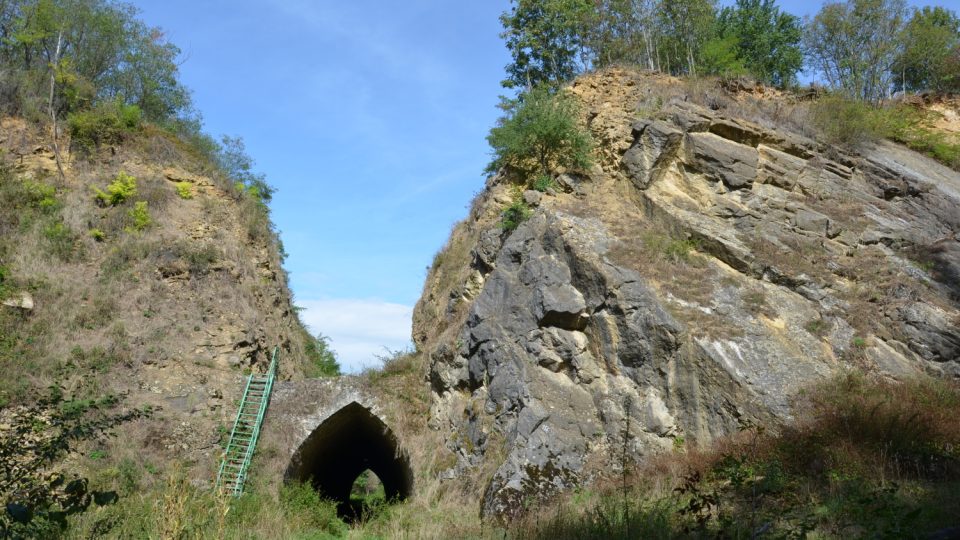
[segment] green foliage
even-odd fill
[[[175,185],[176,191],[179,197],[186,200],[194,198],[193,189],[191,182],[177,182]]]
[[[522,223],[532,216],[532,211],[526,203],[522,200],[518,199],[505,208],[501,215],[500,227],[505,231],[513,231]]]
[[[145,201],[138,201],[133,205],[135,206],[128,211],[128,216],[132,222],[130,226],[125,229],[129,232],[140,232],[144,230],[153,223],[148,210],[148,203]]]
[[[852,146],[876,140],[883,136],[884,130],[882,119],[877,112],[879,110],[862,101],[848,99],[840,95],[829,95],[815,102],[811,109],[811,121],[826,142],[846,146]]]
[[[10,281],[10,272],[8,267],[0,265],[0,300],[4,300],[12,293]],[[0,408],[4,407],[3,406],[2,396],[0,396]],[[0,345],[0,354],[2,354],[3,345]]]
[[[228,178],[233,181],[236,191],[250,196],[257,201],[265,204],[270,202],[274,189],[267,183],[264,175],[253,171],[254,162],[247,152],[242,138],[236,137],[223,136],[217,152],[216,159],[221,169]]]
[[[747,74],[747,69],[737,53],[737,38],[730,36],[723,38],[715,38],[708,41],[704,44],[700,53],[700,71],[704,74],[728,77],[740,76]]]
[[[338,517],[336,503],[322,499],[317,491],[308,484],[302,483],[293,483],[282,486],[280,495],[281,503],[285,513],[291,518],[301,520],[306,527],[305,535],[326,534],[341,536],[347,532],[347,527]]]
[[[315,338],[312,336],[306,336],[305,354],[309,362],[307,373],[307,377],[315,377],[336,376],[341,374],[340,366],[337,360],[335,352],[330,347],[328,337],[318,334]]]
[[[528,178],[536,174],[544,175],[549,174],[550,168],[558,166],[584,168],[589,167],[592,143],[589,134],[578,126],[577,113],[577,104],[574,97],[564,92],[553,94],[546,87],[539,87],[523,95],[521,99],[504,100],[503,107],[506,114],[491,131],[487,139],[493,151],[493,159],[486,169],[489,174],[504,168],[517,172]]]
[[[103,242],[106,238],[106,234],[102,230],[97,228],[93,228],[88,231],[89,236],[97,242]]]
[[[904,0],[844,0],[825,4],[815,17],[809,20],[805,27],[804,42],[810,65],[825,77],[829,84],[851,99],[876,102],[887,96],[894,76],[889,70],[902,46],[900,37],[907,13]]]
[[[904,29],[901,37],[903,48],[891,69],[897,88],[912,91],[932,90],[937,92],[960,91],[960,21],[955,13],[939,6],[934,7],[927,6],[915,11]]]
[[[128,4],[106,0],[41,0],[8,2],[0,6],[0,36],[0,69],[15,76],[10,79],[16,91],[7,92],[16,98],[3,104],[9,113],[21,112],[47,100],[49,74],[52,69],[55,79],[54,105],[59,114],[75,113],[97,102],[106,103],[120,97],[125,105],[136,105],[148,120],[160,123],[172,122],[190,114],[189,94],[178,80],[179,49],[166,41],[159,29],[149,27],[136,18],[137,10]],[[52,58],[59,40],[61,46],[60,58]]]
[[[142,113],[138,106],[125,104],[119,101],[112,101],[101,105],[93,109],[74,112],[69,114],[67,118],[68,129],[71,136],[71,146],[82,152],[89,153],[105,144],[119,144],[126,134],[133,133],[140,129]]]
[[[28,204],[33,208],[37,209],[44,213],[53,213],[59,210],[62,205],[56,196],[56,188],[41,182],[37,182],[26,180],[23,185],[29,202]]]
[[[511,55],[512,62],[506,67],[508,78],[502,82],[504,87],[530,90],[538,86],[555,86],[573,78],[582,68],[580,55],[584,46],[583,26],[593,7],[592,2],[587,0],[512,0],[511,11],[502,13],[500,20],[504,30],[501,34]]]
[[[813,319],[807,322],[803,327],[811,334],[820,337],[824,336],[829,328],[829,326],[827,322],[820,318],[816,318],[818,319]]]
[[[92,441],[109,434],[113,427],[150,414],[149,410],[117,410],[120,400],[110,396],[95,400],[77,400],[66,397],[60,388],[55,387],[29,405],[21,405],[17,415],[7,416],[4,430],[0,431],[0,502],[6,509],[0,513],[0,536],[20,538],[57,536],[63,523],[63,514],[81,511],[88,507],[97,494],[90,491],[87,479],[74,476],[71,480],[63,471],[51,474],[50,467],[85,441]]]
[[[654,232],[647,232],[640,235],[645,248],[650,255],[668,260],[675,263],[687,263],[692,262],[692,252],[696,250],[700,247],[700,243],[696,239],[682,238],[676,238],[671,235]]]
[[[839,538],[856,531],[855,536],[869,538],[927,538],[932,532],[955,524],[960,498],[953,493],[960,483],[959,455],[953,442],[960,436],[960,422],[953,411],[960,403],[960,388],[953,382],[925,378],[891,383],[850,372],[809,390],[797,407],[797,421],[771,434],[761,426],[746,425],[739,434],[727,438],[714,450],[676,454],[670,466],[688,471],[678,478],[664,478],[661,473],[641,469],[626,488],[608,487],[585,498],[580,493],[511,525],[510,536],[520,538]],[[663,484],[677,486],[670,492],[655,488]]]
[[[737,59],[741,61],[744,71],[766,83],[782,87],[792,84],[803,64],[803,55],[801,47],[802,27],[800,18],[780,11],[774,0],[738,0],[734,6],[725,7],[720,11],[717,21],[717,31],[720,39],[731,40]],[[705,46],[704,53],[705,58],[709,49]]]
[[[694,75],[699,73],[697,62],[700,56],[703,44],[712,37],[715,22],[716,8],[716,0],[674,0],[659,4],[659,23],[663,36],[661,40],[665,50],[673,51],[666,71]]]
[[[546,192],[551,189],[556,189],[557,186],[556,183],[550,175],[540,175],[535,178],[531,184],[532,189],[541,192]]]
[[[887,105],[877,107],[861,101],[847,99],[839,95],[830,95],[819,100],[811,106],[811,122],[828,143],[852,146],[885,138],[901,143],[915,150],[926,154],[950,167],[960,170],[960,142],[938,129],[930,127],[933,113],[902,104]]]
[[[48,223],[42,229],[42,235],[48,252],[55,256],[63,262],[70,262],[76,259],[80,254],[78,242],[78,235],[69,227],[61,221],[57,220]]]
[[[136,178],[121,171],[107,187],[105,192],[96,187],[93,187],[96,197],[101,204],[111,206],[115,206],[120,204],[132,197],[137,193]]]
[[[928,112],[906,105],[894,105],[877,109],[878,121],[884,137],[903,144],[919,152],[924,153],[952,168],[960,170],[960,139],[952,138],[941,130],[929,127],[936,113]]]

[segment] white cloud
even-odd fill
[[[375,367],[380,364],[376,356],[385,354],[387,349],[394,351],[411,347],[412,306],[368,299],[327,299],[322,300],[298,300],[296,304],[304,309],[300,316],[314,334],[321,333],[330,338],[331,347],[336,351],[342,369],[346,372],[356,373],[366,367]]]

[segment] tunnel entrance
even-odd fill
[[[404,500],[413,493],[413,475],[407,455],[390,429],[370,410],[356,402],[352,402],[331,415],[313,430],[293,455],[284,480],[309,483],[324,497],[337,502],[340,516],[349,520],[357,519],[359,509],[356,501],[351,502],[356,483],[369,469],[382,485],[383,499],[388,502]]]

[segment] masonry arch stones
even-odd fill
[[[342,504],[349,503],[350,491],[355,479],[368,468],[382,481],[387,499],[403,500],[413,494],[413,475],[408,455],[399,440],[389,427],[377,400],[363,389],[355,377],[346,377],[315,379],[291,382],[278,382],[275,386],[263,428],[263,448],[268,448],[267,473],[285,482],[295,481],[308,482],[323,495]]]

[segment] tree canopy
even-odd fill
[[[512,57],[503,86],[522,90],[545,84],[555,88],[584,71],[622,63],[677,75],[748,75],[779,88],[796,84],[801,69],[850,98],[877,102],[898,90],[957,91],[960,87],[960,18],[944,7],[908,8],[904,0],[830,0],[814,16],[803,19],[781,10],[775,0],[740,0],[719,10],[715,0],[512,0],[512,9],[501,16],[505,40]]]
[[[802,33],[802,24],[798,17],[780,11],[774,0],[737,0],[736,5],[723,8],[719,13],[717,23],[718,33],[722,38],[734,39],[736,55],[743,63],[746,70],[763,82],[783,87],[793,83],[803,64],[803,55],[801,47]]]
[[[505,167],[522,174],[528,180],[535,176],[548,174],[551,166],[585,167],[590,163],[589,154],[591,146],[589,135],[581,130],[577,122],[576,99],[564,92],[552,93],[548,86],[539,86],[527,92],[523,99],[505,100],[502,106],[506,114],[491,131],[487,139],[493,151],[493,159],[487,168],[487,172],[495,172]]]
[[[915,11],[903,30],[902,37],[903,47],[896,59],[892,68],[895,85],[898,89],[912,91],[932,90],[941,92],[952,91],[960,91],[960,20],[953,12],[941,7],[925,7]]]
[[[107,0],[7,0],[0,3],[0,70],[7,74],[0,83],[3,105],[7,112],[31,113],[40,107],[37,103],[46,99],[46,74],[53,67],[56,77],[55,107],[62,114],[91,107],[99,103],[119,99],[126,104],[138,106],[147,120],[159,123],[169,122],[192,114],[189,92],[178,80],[179,49],[165,39],[163,32],[137,19],[137,11],[131,5]]]

